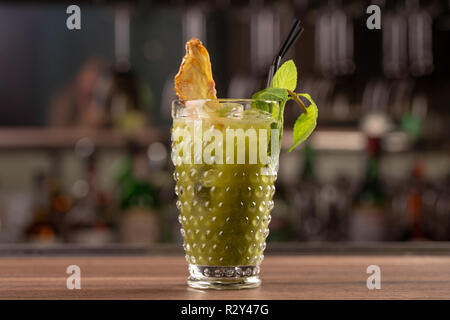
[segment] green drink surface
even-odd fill
[[[253,164],[248,164],[249,140],[245,143],[246,151],[246,164],[176,164],[174,175],[176,182],[177,206],[180,212],[179,218],[186,256],[189,263],[197,265],[216,266],[231,266],[258,265],[262,261],[266,238],[269,232],[270,213],[274,205],[272,199],[275,192],[276,169],[262,173],[261,169],[268,166],[259,163]],[[265,129],[269,132],[273,120],[248,118],[238,119],[201,119],[203,132],[213,127],[222,132],[225,138],[225,130],[230,128],[247,130],[248,128]],[[189,121],[176,119],[173,125],[173,130],[189,126]],[[174,142],[173,148],[179,147],[178,143]],[[233,142],[236,151],[237,140]]]

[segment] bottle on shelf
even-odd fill
[[[120,222],[119,222],[121,238],[123,242],[137,244],[148,244],[160,241],[160,220],[157,209],[157,194],[155,189],[149,181],[149,169],[147,155],[138,147],[130,142],[128,156],[123,160],[117,177],[117,181],[119,189],[119,206],[122,212]]]
[[[175,184],[172,173],[173,171],[172,167],[173,165],[169,158],[170,151],[166,145],[160,142],[154,142],[147,148],[147,154],[149,162],[149,166],[150,170],[149,175],[149,181],[151,186],[157,190],[158,208],[160,219],[160,242],[174,242],[181,243],[182,239],[180,231],[179,232],[180,226],[178,219],[179,213],[176,204],[177,197],[174,192]]]
[[[72,200],[71,198],[64,188],[62,178],[62,171],[61,167],[62,161],[61,155],[58,151],[54,151],[50,154],[51,162],[47,184],[49,200],[49,211],[51,221],[54,225],[58,241],[62,241],[65,236],[64,231],[64,223],[67,212],[72,208]]]
[[[322,240],[324,224],[322,220],[318,215],[317,202],[320,192],[320,186],[316,177],[314,161],[315,156],[315,152],[310,144],[306,144],[303,150],[303,168],[301,169],[296,189],[293,206],[295,208],[294,217],[294,227],[296,235],[296,239],[303,241]]]
[[[32,220],[29,226],[25,230],[25,238],[27,242],[40,243],[52,243],[57,241],[57,234],[56,227],[51,219],[50,210],[50,198],[48,192],[48,177],[44,171],[39,171],[32,177]]]
[[[108,243],[113,241],[112,223],[108,213],[109,205],[109,200],[107,194],[100,189],[98,185],[96,159],[94,149],[91,149],[86,152],[80,152],[84,166],[84,177],[76,181],[72,188],[74,199],[74,204],[70,211],[67,213],[64,226],[65,228],[66,241],[72,243],[80,243],[99,244]]]
[[[392,216],[389,223],[392,240],[399,241],[413,241],[440,240],[444,239],[442,231],[445,233],[446,225],[446,217],[438,213],[438,207],[439,188],[437,184],[433,183],[426,178],[424,161],[416,157],[413,163],[412,168],[408,177],[402,181],[401,185],[396,187],[391,193],[393,195],[392,200]]]
[[[369,137],[367,145],[367,158],[364,179],[354,197],[352,212],[349,223],[349,236],[351,241],[383,241],[386,237],[386,204],[387,198],[384,192],[380,176],[380,160],[381,150],[379,137]]]
[[[406,232],[407,239],[412,240],[427,240],[426,231],[426,220],[423,202],[423,196],[427,188],[424,175],[424,165],[419,161],[416,160],[411,171],[411,175],[408,182],[408,190],[406,194],[406,206],[405,206],[407,215],[408,227]]]
[[[348,235],[349,213],[352,203],[351,194],[352,196],[351,183],[345,174],[341,172],[337,176],[335,180],[323,192],[330,200],[328,206],[328,216],[326,228],[326,241],[344,241],[348,240]],[[322,199],[321,202],[327,202]]]

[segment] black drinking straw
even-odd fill
[[[301,22],[299,19],[295,19],[291,28],[288,34],[282,44],[270,67],[268,76],[267,87],[270,87],[274,74],[278,70],[281,60],[287,52],[297,40],[304,30],[304,28],[300,26]]]

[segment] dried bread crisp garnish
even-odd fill
[[[212,69],[208,52],[199,39],[193,38],[186,43],[186,55],[184,56],[178,73],[175,77],[175,92],[180,100],[213,99],[217,99],[216,94],[215,83],[212,76]]]

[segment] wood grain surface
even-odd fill
[[[219,291],[190,289],[186,286],[187,265],[183,257],[129,257],[125,256],[115,257],[6,257],[0,258],[0,299],[450,299],[450,256],[267,256],[261,267],[263,284],[260,288],[235,291]],[[81,269],[81,290],[68,290],[66,286],[66,268],[70,265],[78,265]],[[381,290],[368,290],[366,286],[367,275],[366,270],[369,265],[378,265],[381,269]]]

